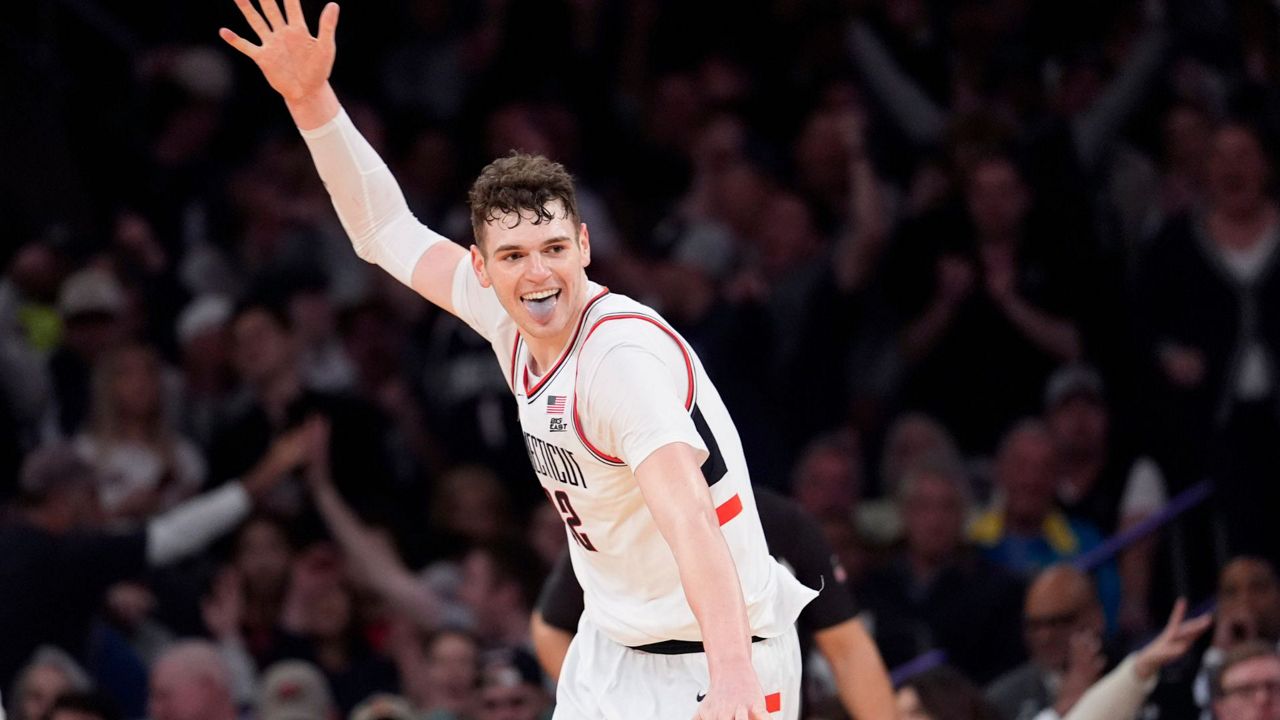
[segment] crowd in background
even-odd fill
[[[355,123],[392,167],[417,218],[463,245],[471,240],[464,194],[480,166],[512,150],[549,155],[573,171],[592,246],[591,278],[658,309],[696,349],[734,417],[756,484],[787,493],[820,522],[888,666],[942,649],[950,666],[906,681],[918,717],[1031,719],[1046,709],[1064,717],[1098,678],[1163,626],[1176,595],[1218,601],[1217,628],[1150,695],[1160,717],[1236,716],[1230,702],[1266,701],[1280,718],[1280,673],[1233,695],[1224,667],[1268,664],[1280,635],[1280,532],[1280,226],[1273,141],[1280,129],[1280,11],[1270,2],[932,0],[404,0],[343,6],[334,83]],[[6,9],[16,20],[0,38],[2,267],[0,304],[0,688],[11,718],[205,720],[323,717],[531,720],[548,710],[554,693],[529,650],[529,615],[545,575],[565,546],[564,526],[535,483],[506,383],[486,342],[354,254],[285,109],[249,63],[216,44],[216,28],[242,22],[233,4],[63,0]],[[1063,566],[1168,510],[1171,499],[1207,481],[1213,496],[1171,525],[1075,571]],[[839,717],[819,668],[812,668],[810,717]]]

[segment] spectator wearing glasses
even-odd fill
[[[1024,637],[1030,660],[999,678],[987,689],[987,696],[1006,720],[1031,720],[1051,708],[1058,717],[1064,716],[1091,685],[1100,678],[1107,664],[1101,646],[1105,623],[1101,605],[1094,587],[1087,575],[1070,566],[1056,565],[1040,573],[1027,591],[1023,614]]]
[[[1268,643],[1253,641],[1238,646],[1228,653],[1213,680],[1213,717],[1217,720],[1280,720],[1280,655],[1274,646]]]

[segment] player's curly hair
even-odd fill
[[[483,225],[509,212],[517,215],[516,223],[526,219],[535,224],[554,221],[556,217],[553,201],[560,200],[566,216],[578,224],[580,219],[572,177],[562,165],[543,156],[525,154],[514,151],[509,155],[493,161],[483,169],[471,188],[468,197],[474,236],[479,244]]]

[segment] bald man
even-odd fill
[[[237,713],[232,694],[230,672],[216,646],[206,641],[198,640],[187,640],[175,644],[162,654],[152,670],[149,703],[150,720],[236,720]]]
[[[1102,640],[1105,629],[1104,615],[1093,583],[1087,575],[1069,565],[1054,565],[1038,574],[1027,591],[1023,614],[1024,635],[1029,661],[999,678],[988,687],[987,696],[1007,720],[1044,720],[1065,715],[1090,685],[1100,677],[1107,663],[1102,651]]]

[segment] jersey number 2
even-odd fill
[[[561,514],[568,529],[575,540],[583,549],[593,552],[597,551],[586,534],[579,531],[582,521],[571,505],[568,495],[565,491],[556,491],[553,498],[550,492],[543,489],[547,494],[548,498]]]

